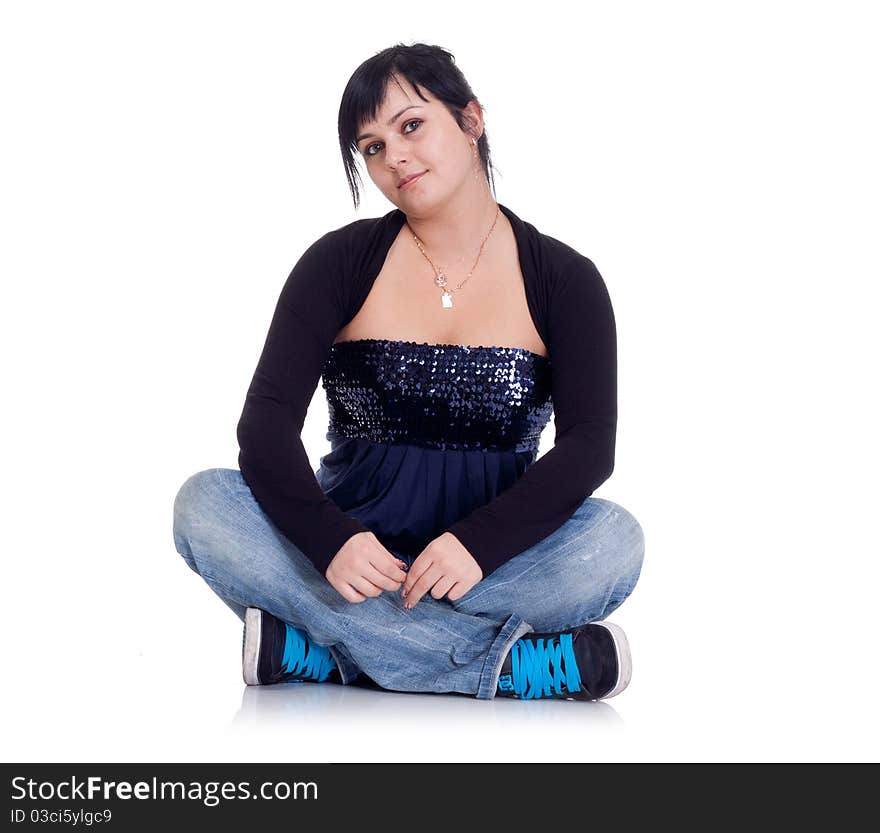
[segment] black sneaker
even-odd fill
[[[631,679],[631,657],[626,637],[620,626],[600,620],[567,631],[554,633],[528,633],[516,641],[504,661],[498,680],[496,696],[523,699],[549,698],[573,700],[598,700],[613,697],[625,689]]]
[[[327,647],[316,644],[304,630],[299,629],[258,608],[249,607],[246,611],[242,650],[243,677],[247,685],[263,685],[287,682],[343,682],[335,661]]]

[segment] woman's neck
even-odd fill
[[[454,263],[466,257],[475,256],[501,210],[486,186],[476,195],[465,193],[457,197],[430,216],[424,217],[407,216],[407,222],[433,260],[449,263]]]

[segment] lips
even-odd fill
[[[424,171],[411,175],[403,180],[398,186],[398,188],[402,188],[410,182],[411,182],[423,175],[428,171]]]

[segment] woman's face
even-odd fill
[[[442,102],[436,99],[426,90],[421,90],[428,100],[424,101],[404,77],[399,84],[392,78],[387,85],[385,98],[374,121],[361,126],[358,136],[357,145],[371,179],[388,199],[404,212],[415,216],[430,214],[433,208],[446,204],[452,196],[478,182],[474,172],[479,163],[470,134],[464,133]],[[472,119],[478,123],[475,135],[478,139],[482,132],[480,113],[474,101],[468,105]],[[412,174],[423,174],[406,187],[399,187],[401,182]]]

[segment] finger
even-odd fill
[[[343,582],[337,583],[333,583],[334,588],[349,602],[357,603],[365,601],[366,597],[353,588],[350,584]]]
[[[406,562],[400,558],[393,552],[377,542],[372,553],[371,551],[369,560],[372,565],[383,574],[394,580],[399,582],[405,579]]]
[[[390,560],[382,560],[378,559],[370,561],[371,566],[380,574],[386,577],[386,582],[390,580],[394,584],[393,588],[386,583],[381,584],[386,589],[393,590],[397,590],[401,582],[405,581],[406,577],[406,573],[401,567],[396,564],[398,560],[393,558]],[[374,583],[379,584],[374,578],[370,578]]]
[[[456,601],[466,594],[470,588],[467,587],[460,582],[456,582],[453,588],[446,592],[450,601]]]
[[[367,597],[376,597],[382,594],[382,589],[363,576],[355,576],[348,580],[351,585],[360,593]]]
[[[392,591],[397,591],[400,586],[400,582],[390,578],[378,569],[374,564],[370,563],[364,575],[371,583],[382,589]]]
[[[456,583],[455,577],[443,576],[435,583],[431,589],[431,595],[436,599],[442,599],[451,589]]]
[[[406,597],[405,609],[412,609],[419,602],[422,597],[442,576],[442,572],[439,567],[431,566],[418,580]]]
[[[402,591],[404,598],[406,598],[420,577],[432,566],[432,562],[419,556],[413,563],[408,572]]]

